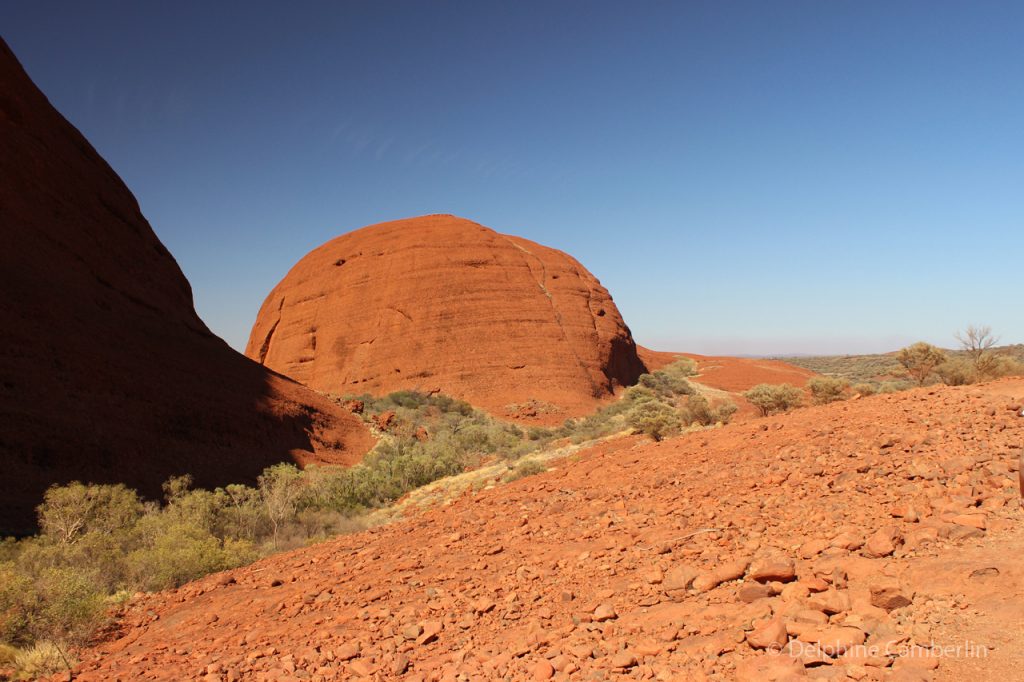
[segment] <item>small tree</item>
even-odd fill
[[[969,325],[965,330],[956,332],[954,335],[961,345],[961,349],[966,352],[976,366],[987,353],[998,343],[999,339],[992,334],[991,326],[981,326]]]
[[[750,403],[757,407],[763,416],[787,411],[802,404],[803,400],[803,393],[797,388],[788,384],[773,385],[769,384],[760,384],[743,393],[743,395]]]
[[[292,464],[282,463],[266,468],[259,478],[258,483],[261,499],[272,528],[274,547],[277,548],[280,528],[282,524],[296,514],[303,489],[300,470]]]
[[[936,368],[948,360],[946,354],[938,348],[925,342],[918,342],[900,350],[897,354],[897,359],[906,370],[909,376],[917,382],[919,386],[923,386],[930,376],[935,372]]]
[[[807,382],[807,387],[811,394],[813,399],[816,404],[825,404],[845,399],[845,393],[849,386],[849,382],[845,379],[834,377],[821,376],[819,377],[814,377]]]
[[[43,502],[37,509],[39,524],[44,534],[63,544],[71,544],[86,533],[94,531],[109,534],[132,527],[142,514],[142,505],[135,491],[127,488],[123,485],[86,485],[76,481],[64,486],[52,486],[46,491]]]

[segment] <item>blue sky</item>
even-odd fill
[[[198,311],[213,330],[241,349],[263,298],[302,255],[330,238],[366,224],[428,213],[452,213],[565,250],[586,265],[611,292],[638,342],[660,349],[713,353],[860,352],[888,350],[918,338],[951,346],[953,331],[970,323],[989,324],[1008,342],[1024,342],[1022,255],[1024,251],[1024,2],[330,2],[266,3],[4,2],[0,3],[0,31],[55,106],[86,135],[124,179],[191,282]]]

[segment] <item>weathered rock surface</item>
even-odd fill
[[[263,303],[245,353],[270,368],[318,390],[338,394],[384,393],[404,389],[447,393],[504,417],[552,422],[588,412],[622,386],[632,384],[645,370],[630,334],[608,292],[580,263],[562,252],[449,215],[433,215],[373,225],[345,234],[314,250],[298,262]]]
[[[127,187],[83,137],[52,106],[31,81],[6,45],[0,41],[0,290],[0,466],[0,531],[28,531],[34,524],[34,509],[48,485],[76,479],[97,482],[123,482],[156,497],[162,481],[172,474],[191,473],[203,487],[252,479],[267,465],[290,458],[356,462],[372,443],[359,419],[303,387],[243,358],[210,332],[194,311],[190,286],[175,261],[151,229]]]
[[[139,597],[124,612],[118,638],[85,653],[76,680],[192,679],[218,664],[217,680],[356,679],[374,669],[380,679],[424,680],[641,679],[651,680],[926,679],[976,681],[1019,677],[1021,554],[1024,544],[1016,478],[1024,421],[1003,408],[995,389],[1024,397],[1024,379],[973,387],[924,389],[839,403],[693,433],[655,444],[630,437],[604,442],[540,475],[461,497],[393,524],[274,557],[230,573],[234,584],[214,575],[173,592]],[[863,542],[840,547],[828,541],[847,532],[870,538],[883,529],[887,537],[921,538],[874,557]],[[986,531],[980,538],[941,537],[934,528],[957,525],[941,518],[968,513],[987,516]],[[953,457],[970,460],[956,473],[923,478],[917,473]],[[942,646],[995,646],[986,657],[942,654]],[[922,510],[914,522],[890,513],[899,504]],[[293,577],[271,589],[269,575]]]

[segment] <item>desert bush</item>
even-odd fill
[[[1024,363],[1008,355],[997,353],[989,353],[982,356],[975,364],[975,369],[980,380],[990,380],[1008,376],[1024,375]]]
[[[14,657],[14,666],[19,679],[38,679],[69,671],[78,662],[69,654],[67,645],[61,645],[51,641],[41,641],[33,645],[17,652]]]
[[[803,393],[797,388],[788,384],[773,385],[769,384],[759,384],[744,392],[743,396],[760,411],[763,416],[784,412],[799,406],[803,403]]]
[[[845,399],[846,390],[849,388],[849,383],[846,379],[822,376],[811,378],[807,383],[807,387],[815,404],[826,404]]]
[[[870,383],[862,382],[853,385],[851,390],[857,395],[864,397],[874,395],[879,392],[876,385]]]
[[[35,587],[30,577],[19,572],[13,563],[0,564],[0,640],[15,646],[20,646],[31,643],[36,600]]]
[[[509,482],[548,471],[547,468],[541,461],[535,459],[524,459],[519,462],[503,477],[503,481]]]
[[[718,404],[713,408],[715,419],[715,423],[728,424],[731,420],[732,416],[738,411],[738,406],[731,402],[726,401]]]
[[[266,468],[258,480],[259,495],[264,507],[264,511],[271,525],[273,540],[276,548],[281,524],[297,512],[300,499],[303,493],[303,484],[299,469],[291,464],[283,463]]]
[[[140,538],[139,547],[125,557],[132,584],[144,590],[153,591],[176,587],[211,573],[247,564],[258,558],[259,554],[251,542],[233,539],[222,541],[204,528],[183,522],[164,514],[152,514],[141,520],[137,532]]]
[[[63,567],[47,568],[37,574],[29,574],[13,564],[0,565],[0,636],[7,644],[25,647],[43,638],[57,638],[75,643],[82,643],[102,620],[105,608],[105,595],[98,587],[89,567]]]
[[[685,378],[694,374],[694,364],[688,360],[680,360],[652,373],[641,375],[638,379],[637,387],[641,387],[649,391],[658,398],[665,399],[670,399],[677,396],[694,394],[694,390]]]
[[[942,350],[930,344],[923,342],[918,342],[900,350],[897,354],[897,359],[905,369],[907,373],[919,386],[923,386],[939,366],[946,362],[947,356]]]
[[[882,394],[889,394],[898,392],[908,390],[914,387],[913,383],[907,380],[892,380],[880,382],[877,388],[877,393]]]
[[[958,386],[971,384],[977,381],[978,376],[974,363],[965,358],[950,358],[935,368],[935,373],[944,384],[951,386]]]
[[[680,411],[680,417],[683,423],[687,425],[697,424],[707,426],[719,423],[725,424],[729,422],[732,416],[738,409],[736,405],[730,402],[723,402],[713,406],[709,402],[704,396],[696,394],[688,397],[684,407]]]
[[[627,416],[627,423],[634,429],[649,436],[655,441],[659,441],[680,431],[682,424],[679,414],[673,407],[659,401],[644,401],[634,406]]]
[[[241,484],[231,484],[222,489],[217,489],[215,493],[219,499],[215,534],[222,539],[233,538],[247,540],[254,542],[268,532],[269,522],[266,516],[259,491]]]
[[[45,492],[43,503],[37,508],[39,524],[43,532],[59,542],[70,543],[82,535],[93,531],[103,533],[115,533],[131,526],[142,515],[142,506],[136,492],[121,485],[85,485],[76,481],[64,486],[53,486]]]

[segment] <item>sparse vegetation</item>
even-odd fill
[[[834,402],[845,399],[850,385],[848,380],[842,378],[832,377],[814,377],[807,382],[807,388],[810,392],[814,403],[819,405]]]
[[[788,363],[811,370],[822,375],[846,379],[852,384],[869,383],[875,385],[888,380],[896,379],[904,375],[903,368],[893,354],[877,354],[873,355],[815,356],[809,357],[785,357],[777,358]]]
[[[27,680],[42,678],[70,670],[77,661],[69,656],[65,650],[65,647],[49,641],[40,641],[27,648],[16,653],[13,660],[13,666],[18,672],[20,678]]]
[[[525,458],[519,462],[503,477],[503,481],[509,482],[545,472],[547,468],[543,463],[538,460],[530,458]]]
[[[989,327],[972,325],[954,335],[960,346],[959,350],[937,349],[946,355],[946,360],[937,365],[924,379],[924,383],[937,380],[949,385],[965,385],[1012,375],[1024,375],[1024,344],[998,346],[998,339]],[[845,379],[854,385],[852,391],[859,395],[866,395],[867,386],[874,388],[876,393],[890,393],[922,385],[917,377],[913,377],[901,363],[897,352],[888,354],[839,356],[785,357],[780,359],[795,365],[807,368],[826,376]]]
[[[727,424],[738,409],[734,403],[728,402],[721,402],[713,407],[704,396],[695,394],[688,397],[685,405],[681,410],[683,422],[687,424],[697,424],[705,426],[710,426],[718,423]]]
[[[760,384],[743,393],[744,397],[759,410],[762,416],[766,416],[788,411],[803,404],[803,393],[797,388],[789,384]]]
[[[949,385],[965,385],[1007,376],[1024,374],[1024,362],[1014,354],[1015,347],[997,348],[998,339],[994,336],[990,327],[970,325],[965,330],[958,332],[954,335],[961,345],[958,355],[950,357],[935,370],[940,380]]]
[[[552,428],[532,427],[527,430],[497,420],[456,399],[404,391],[381,398],[360,397],[365,420],[385,427],[380,443],[355,467],[273,465],[264,471],[255,487],[236,484],[213,490],[194,489],[188,475],[166,481],[163,504],[139,498],[136,492],[120,485],[89,485],[77,482],[50,488],[38,510],[40,532],[36,537],[0,542],[0,654],[27,676],[67,669],[62,657],[73,647],[82,644],[104,623],[108,609],[130,593],[174,587],[216,571],[244,565],[273,552],[366,527],[365,512],[391,503],[415,488],[493,460],[510,462],[507,482],[547,470],[538,459],[522,457],[562,438],[579,443],[633,427],[657,440],[688,426],[727,422],[736,408],[728,403],[711,406],[686,380],[694,368],[687,360],[645,376],[618,401],[589,416]]]
[[[863,397],[874,395],[880,391],[875,384],[863,382],[853,385],[851,389],[855,395]]]

